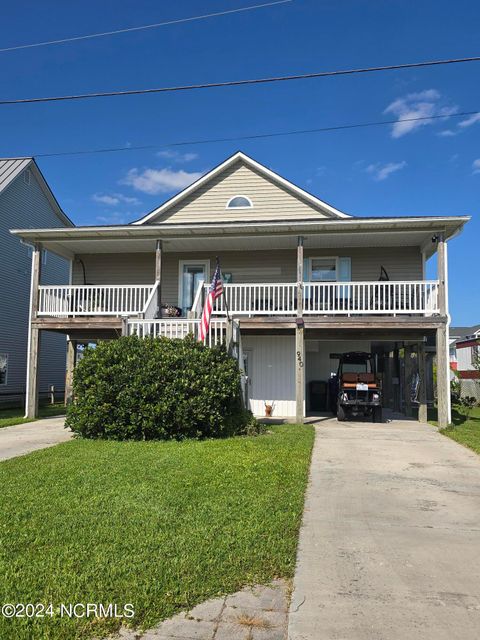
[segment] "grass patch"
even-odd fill
[[[33,420],[24,418],[24,408],[14,408],[12,409],[0,409],[0,428],[8,426],[12,426],[29,422]],[[55,416],[64,415],[66,411],[64,404],[46,405],[39,407],[39,418],[51,417]]]
[[[234,592],[246,584],[265,583],[277,577],[290,578],[294,572],[296,550],[314,431],[310,425],[271,426],[271,432],[257,437],[239,437],[222,440],[171,442],[121,442],[76,440],[0,464],[0,510],[3,516],[0,528],[0,598],[1,602],[84,603],[132,603],[135,610],[134,625],[146,628],[171,615],[217,595]],[[86,638],[114,631],[121,623],[117,620],[74,620],[56,617],[36,620],[0,620],[0,638],[64,640]]]
[[[480,454],[480,407],[472,409],[468,420],[461,406],[452,406],[452,425],[447,428],[440,430],[441,433]],[[429,414],[429,421],[433,424],[437,424],[436,410]]]

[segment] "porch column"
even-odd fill
[[[36,244],[33,249],[32,254],[30,298],[27,352],[26,389],[25,417],[33,419],[37,417],[38,413],[38,361],[40,337],[40,331],[33,323],[37,319],[39,298],[39,288],[41,273],[41,254],[42,248],[40,244]]]
[[[438,299],[439,310],[441,315],[444,316],[447,314],[447,275],[446,271],[447,249],[443,232],[437,235],[437,268],[439,284]]]
[[[418,418],[418,422],[427,422],[427,381],[426,377],[427,373],[426,362],[425,344],[423,342],[417,344],[417,355],[419,378],[419,386],[418,397],[419,401]]]
[[[76,348],[76,341],[72,341],[68,337],[67,342],[66,372],[65,389],[65,393],[64,402],[65,406],[69,405],[73,399],[73,376],[75,364]]]
[[[438,423],[440,428],[445,428],[451,421],[449,355],[448,335],[449,337],[448,294],[447,247],[444,234],[440,233],[437,238],[437,257],[439,288],[438,302],[440,314],[447,323],[437,328],[436,345],[437,373],[437,395]]]
[[[295,356],[296,360],[295,365],[296,395],[296,419],[297,423],[304,423],[305,387],[305,350],[304,331],[303,308],[303,283],[304,279],[303,266],[303,256],[304,238],[299,235],[297,243],[297,316],[295,334],[296,338],[295,343]]]
[[[155,281],[158,282],[157,295],[157,310],[156,317],[161,319],[161,288],[162,266],[162,240],[158,239],[156,242],[155,261]]]
[[[406,417],[411,417],[412,413],[411,396],[411,388],[413,367],[412,366],[412,347],[409,345],[404,345],[404,383],[403,387],[404,395],[404,410]]]

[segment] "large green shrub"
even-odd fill
[[[184,339],[149,338],[145,339],[132,336],[98,344],[95,348],[88,348],[75,370],[73,386],[75,401],[68,409],[66,425],[83,437],[121,440],[166,439],[221,437],[244,432],[251,427],[252,416],[242,406],[239,368],[235,360],[228,355],[224,348],[208,348],[191,337]]]

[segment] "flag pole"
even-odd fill
[[[225,288],[223,280],[223,275],[220,266],[219,256],[216,256],[216,264],[219,268],[220,273],[222,278],[222,286],[224,306],[225,308],[227,318],[230,322],[230,318],[228,305],[225,293]]]

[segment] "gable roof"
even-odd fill
[[[52,191],[35,161],[33,157],[22,157],[18,158],[0,158],[0,195],[27,167],[31,170],[48,200],[53,210],[65,226],[71,227],[75,225],[62,210]]]
[[[261,175],[270,180],[316,207],[322,209],[322,212],[329,218],[350,218],[351,216],[342,212],[304,190],[263,165],[259,163],[245,154],[241,151],[237,152],[193,183],[145,216],[130,224],[137,225],[141,225],[154,219],[159,217],[172,207],[178,204],[183,200],[237,162],[241,161],[247,166],[254,170]]]
[[[458,341],[477,334],[480,332],[480,324],[479,324],[468,327],[450,327],[450,337]]]

